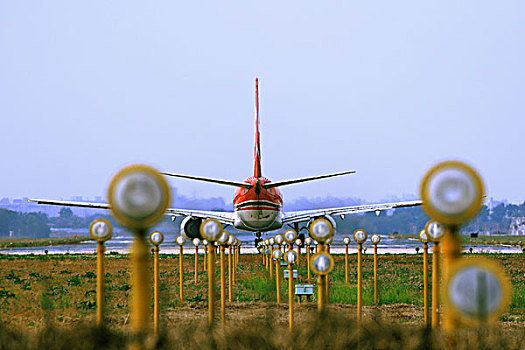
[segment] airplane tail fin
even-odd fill
[[[254,159],[254,172],[253,176],[258,178],[262,177],[261,162],[260,140],[259,127],[259,112],[258,89],[258,80],[256,77],[255,84],[255,106],[256,110],[255,131],[255,136]]]

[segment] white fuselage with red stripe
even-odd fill
[[[255,232],[264,232],[278,229],[283,226],[282,219],[283,218],[282,207],[283,202],[281,192],[276,188],[265,188],[263,184],[271,182],[269,179],[262,177],[251,177],[243,181],[252,185],[251,188],[238,188],[234,197],[234,227],[238,229]]]

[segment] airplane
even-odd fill
[[[173,222],[178,217],[184,217],[181,223],[181,233],[190,239],[197,238],[202,239],[200,232],[200,225],[206,218],[214,218],[226,226],[232,226],[237,229],[254,233],[256,237],[255,244],[259,242],[263,233],[280,229],[287,225],[299,233],[299,223],[307,222],[306,229],[316,218],[324,218],[330,221],[335,229],[337,225],[332,217],[337,215],[344,219],[347,214],[374,212],[379,215],[381,211],[397,208],[418,206],[422,204],[421,200],[399,202],[318,209],[289,212],[282,212],[283,199],[278,187],[310,181],[351,174],[356,171],[346,171],[328,174],[273,182],[262,175],[259,123],[258,78],[255,82],[255,138],[253,175],[242,181],[235,181],[173,173],[161,172],[166,176],[215,183],[235,187],[236,189],[233,200],[234,212],[226,212],[170,208],[166,209],[166,215],[170,215]],[[30,199],[30,201],[40,204],[105,209],[110,209],[109,204],[39,199]]]

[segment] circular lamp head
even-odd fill
[[[346,245],[349,245],[351,241],[349,237],[347,236],[346,235],[343,239],[343,243]]]
[[[424,230],[423,228],[421,231],[420,229],[418,236],[419,240],[423,243],[427,243],[428,242],[428,238],[426,232],[425,228]]]
[[[167,182],[161,174],[155,169],[149,166],[143,165],[131,165],[120,170],[112,179],[108,188],[107,197],[113,214],[117,220],[125,226],[134,229],[144,229],[152,225],[162,218],[169,203],[170,194],[170,190]]]
[[[463,162],[455,161],[446,161],[436,165],[427,172],[422,181],[420,187],[420,193],[424,209],[430,217],[435,219],[447,225],[459,225],[473,218],[478,212],[482,205],[484,191],[484,187],[480,176],[473,168]]]
[[[284,239],[282,235],[280,234],[276,234],[274,237],[276,244],[281,245],[283,243]]]
[[[318,218],[312,222],[309,228],[310,234],[314,239],[320,242],[325,242],[328,238],[333,236],[333,225],[326,219],[322,218]]]
[[[275,243],[275,238],[274,237],[270,237],[269,240],[270,245],[272,245],[272,247]]]
[[[295,241],[295,245],[298,246],[300,246],[302,242],[298,237]]]
[[[99,242],[103,242],[111,238],[112,234],[112,227],[111,223],[107,220],[99,218],[101,219],[96,219],[91,222],[89,229],[90,237],[94,240]]]
[[[310,262],[310,266],[313,272],[318,275],[325,275],[331,272],[334,267],[334,260],[332,256],[326,252],[322,251],[312,257]]]
[[[219,237],[217,241],[219,244],[223,245],[227,243],[230,236],[227,231],[223,231]]]
[[[377,234],[372,234],[370,238],[371,242],[375,245],[376,245],[381,241],[381,237]]]
[[[318,245],[320,243],[316,240],[314,240],[313,243],[314,245]]]
[[[293,250],[289,250],[284,254],[284,258],[286,262],[286,263],[290,264],[294,264],[297,260],[297,253]]]
[[[206,246],[210,243],[205,239],[203,239],[202,242],[203,245]]]
[[[293,244],[293,243],[297,237],[297,233],[296,231],[292,229],[289,229],[284,232],[284,238],[288,244]]]
[[[162,232],[158,231],[155,231],[150,234],[149,239],[151,243],[152,244],[156,246],[157,246],[163,243],[164,239],[164,236]]]
[[[305,243],[308,247],[309,246],[313,243],[313,241],[311,237],[306,237],[305,239]]]
[[[186,238],[182,235],[180,235],[176,237],[176,243],[180,246],[184,245],[186,241]]]
[[[329,237],[324,243],[327,245],[331,245],[333,242],[333,236],[331,237]]]
[[[280,259],[282,254],[281,250],[277,249],[273,251],[273,256],[274,260],[276,260]]]
[[[271,250],[272,249],[268,248],[265,250],[265,254],[270,255],[271,254]]]
[[[192,241],[193,245],[197,247],[197,245],[198,247],[200,243],[200,239],[198,238],[194,238]]]
[[[355,231],[353,235],[355,241],[360,244],[364,243],[366,240],[368,235],[366,231],[359,229]]]
[[[223,227],[221,223],[218,221],[214,219],[208,218],[201,223],[200,230],[201,236],[209,241],[214,242],[216,242],[219,238],[223,231]]]
[[[504,313],[510,302],[511,296],[511,284],[505,273],[504,269],[497,263],[489,259],[481,257],[474,258],[464,258],[460,259],[450,267],[449,278],[444,282],[442,295],[446,304],[450,306],[450,313],[463,320],[465,324],[477,325],[481,323],[497,321],[500,315]]]
[[[227,244],[231,246],[232,245],[235,243],[235,237],[233,235],[229,235],[228,237]]]
[[[435,220],[432,220],[428,221],[425,227],[426,235],[428,239],[432,242],[439,242],[446,232],[445,226]]]

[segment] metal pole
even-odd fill
[[[325,300],[326,304],[329,304],[329,275],[325,275],[325,285],[326,289],[325,298],[326,298]],[[326,251],[329,255],[330,253],[330,245],[326,245],[325,248]]]
[[[377,272],[378,267],[377,252],[377,244],[374,244],[374,303],[377,308],[378,304],[378,294],[377,277],[378,279]]]
[[[357,280],[358,284],[357,289],[357,320],[361,322],[362,316],[362,265],[361,261],[362,257],[362,245],[360,242],[358,245],[358,258],[357,264],[358,262]]]
[[[104,242],[99,241],[97,247],[97,299],[96,322],[97,326],[101,327],[103,323],[104,313],[104,253],[105,249]]]
[[[272,244],[271,248],[270,257],[269,256],[270,260],[270,278],[274,277],[273,276],[273,254],[274,248]]]
[[[154,334],[158,336],[159,316],[159,246],[155,244],[154,249]]]
[[[198,246],[195,246],[195,270],[194,275],[195,273],[194,280],[195,280],[194,283],[197,284],[198,274]]]
[[[325,282],[324,275],[319,275],[318,278],[318,310],[320,314],[324,311],[325,301],[325,295],[324,297],[325,289],[325,285],[324,287]]]
[[[202,270],[207,271],[207,260],[208,262],[207,257],[207,246],[204,246],[204,265],[203,263],[204,269]],[[209,246],[209,243],[208,244]]]
[[[307,246],[307,270],[308,280],[308,284],[311,284],[311,279],[310,262],[310,246]]]
[[[179,245],[179,271],[179,282],[180,298],[180,302],[183,303],[184,302],[183,291],[184,286],[183,285],[183,245]]]
[[[439,243],[435,242],[433,246],[432,267],[432,314],[431,325],[432,329],[437,329],[439,326],[439,315],[438,311],[439,307]]]
[[[225,249],[224,245],[220,245],[220,260],[221,282],[221,325],[224,326],[225,324],[225,305],[226,301],[225,288],[225,256],[224,258],[225,253]]]
[[[349,245],[345,244],[345,284],[349,285],[348,270],[348,246]]]
[[[132,332],[134,338],[132,348],[139,349],[144,348],[144,340],[147,330],[147,325],[150,321],[149,306],[150,300],[150,285],[149,274],[150,254],[148,246],[144,238],[144,232],[138,232],[132,245],[131,254],[131,276],[132,292],[130,297],[131,301],[130,306],[131,311],[130,324]]]
[[[208,320],[208,326],[212,326],[214,321],[215,307],[215,251],[215,247],[213,244],[209,244],[208,261]]]
[[[298,268],[300,264],[300,247],[301,246],[297,245],[297,262],[296,264]]]
[[[232,248],[233,247],[229,246],[228,263],[228,270],[229,282],[228,286],[229,296],[229,302],[232,302]]]
[[[232,258],[233,262],[232,269],[232,285],[235,285],[235,281],[236,267],[237,263],[236,265],[237,256],[236,252],[236,248],[234,245],[233,250],[233,254]]]
[[[289,292],[289,299],[289,328],[290,332],[292,331],[293,327],[294,320],[293,299],[293,271],[292,264],[289,264],[288,284]]]
[[[446,227],[446,232],[442,240],[443,266],[443,276],[445,281],[448,280],[450,268],[460,257],[461,253],[461,243],[457,233],[457,228],[452,226]],[[443,329],[446,331],[452,331],[458,328],[460,324],[460,321],[450,313],[450,309],[448,305],[444,305],[443,312]]]
[[[425,327],[429,327],[430,326],[429,321],[429,312],[428,303],[429,299],[428,290],[428,243],[424,242],[423,245],[423,256],[424,262],[423,261],[424,290],[424,321]]]

